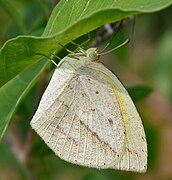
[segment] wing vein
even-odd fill
[[[88,95],[91,103],[92,103],[94,107],[96,107],[91,97],[89,91],[88,93],[87,86],[86,85],[81,83],[84,87],[84,88]],[[99,123],[101,129],[100,133],[101,131],[101,137],[103,137],[103,142],[105,142],[105,139],[103,131],[102,125],[103,124]],[[101,116],[99,114],[97,110],[97,108],[95,108],[95,111],[97,115],[99,118],[100,120],[101,118]],[[105,149],[104,149],[102,144],[100,141],[100,145],[103,151],[105,151]],[[104,162],[106,162],[105,159],[105,152],[104,155]],[[81,82],[81,81],[80,80],[80,82]]]
[[[50,136],[50,139],[48,140],[50,140],[55,131],[59,125],[62,121],[67,112],[72,105],[76,97],[76,90],[75,92],[76,88],[76,85],[77,81],[75,81],[75,83],[73,97],[71,102],[63,114],[58,123],[57,123]],[[59,138],[60,137],[58,137],[55,143],[54,149],[55,148],[56,148]]]

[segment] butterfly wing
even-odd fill
[[[69,162],[85,166],[100,168],[106,168],[111,167],[114,163],[119,161],[123,156],[125,152],[125,138],[124,133],[125,131],[120,110],[117,99],[113,91],[113,89],[103,74],[86,67],[84,67],[77,70],[77,72],[73,73],[60,68],[56,69],[52,78],[42,98],[39,106],[31,122],[32,127],[55,153],[61,158]]]
[[[141,119],[132,100],[123,86],[114,74],[101,64],[99,63],[92,63],[89,68],[93,68],[96,72],[97,71],[105,75],[112,87],[117,99],[122,116],[122,120],[124,124],[125,132],[125,140],[126,138],[125,145],[125,151],[124,155],[121,159],[121,160],[116,163],[113,164],[112,168],[117,169],[132,171],[145,172],[147,167],[147,144],[144,130]]]

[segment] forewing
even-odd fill
[[[117,99],[122,116],[123,124],[124,122],[125,131],[126,143],[125,141],[126,146],[125,153],[121,160],[116,163],[112,166],[112,168],[131,171],[145,172],[147,167],[147,144],[144,130],[141,119],[132,100],[123,86],[117,78],[117,77],[101,64],[96,63],[92,63],[89,67],[100,72],[106,76],[113,89]]]
[[[66,86],[61,85],[59,89],[58,82],[59,84],[58,73],[54,74],[52,79],[44,94],[39,107],[31,123],[32,126],[35,130],[47,144],[58,156],[67,161],[77,164],[85,166],[100,168],[107,168],[121,159],[125,151],[125,145],[124,126],[118,103],[118,102],[112,88],[103,74],[98,72],[95,73],[94,70],[89,71],[89,68],[84,67],[77,71],[76,75],[72,75],[68,74],[66,80],[60,83]],[[56,92],[60,90],[61,94]]]
[[[41,123],[39,121],[41,121],[40,117],[45,113],[59,96],[63,93],[64,89],[65,89],[69,88],[67,87],[69,83],[72,79],[74,75],[74,72],[66,70],[60,68],[56,68],[56,69],[43,95],[39,104],[39,106],[31,122],[31,125],[37,122],[37,123]],[[63,102],[58,101],[59,105]]]
[[[90,135],[84,141],[87,148],[86,150],[87,152],[85,156],[85,162],[89,163],[90,161],[93,167],[102,168],[107,168],[111,166],[115,162],[116,162],[123,156],[125,148],[125,144],[124,127],[120,111],[118,107],[117,101],[112,89],[107,82],[107,81],[101,73],[93,71],[87,67],[83,67],[83,70],[79,71],[80,77],[79,75],[78,80],[81,93],[78,94],[79,99],[80,101],[78,109],[80,109],[77,113],[81,112],[83,113],[80,117],[80,121],[85,127],[85,131],[88,131]],[[113,110],[116,109],[116,111]]]

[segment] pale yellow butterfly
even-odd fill
[[[32,127],[52,150],[62,159],[75,164],[102,169],[108,168],[140,172],[145,172],[147,167],[147,146],[144,129],[139,115],[130,97],[125,89],[115,75],[102,64],[98,62],[99,56],[98,50],[95,48],[91,48],[86,51],[80,48],[79,52],[70,54],[62,59],[55,71],[49,84],[41,100],[38,108],[31,122]]]

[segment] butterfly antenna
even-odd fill
[[[111,39],[106,45],[100,52],[101,53],[107,49],[114,39],[119,31],[119,30],[123,23],[123,20],[121,20],[117,28],[117,29]]]
[[[127,44],[127,42],[128,44],[130,40],[128,39],[126,40],[121,44],[114,48],[106,52],[98,54],[101,55],[105,55],[123,46]]]

